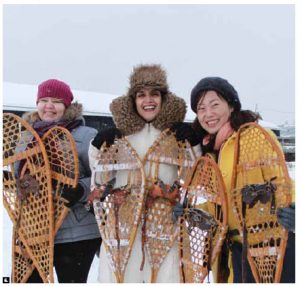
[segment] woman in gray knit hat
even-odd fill
[[[180,141],[188,140],[199,155],[200,151],[197,139],[191,131],[191,127],[187,126],[182,122],[185,116],[186,110],[186,105],[183,99],[176,96],[170,92],[167,82],[166,73],[160,65],[141,65],[134,68],[133,72],[130,77],[130,85],[127,94],[116,99],[111,103],[110,108],[116,128],[104,131],[99,133],[92,142],[89,149],[91,168],[104,141],[107,144],[113,144],[115,138],[125,136],[137,153],[141,161],[154,142],[166,128],[172,128],[176,133],[176,139]],[[151,280],[151,269],[147,255],[146,256],[143,270],[139,270],[143,259],[142,246],[142,232],[140,223],[125,273],[124,282],[139,283],[149,283]],[[179,264],[177,240],[163,261],[158,274],[156,282],[169,282],[176,283],[180,282],[179,271]],[[108,261],[106,250],[102,247],[100,253],[99,282],[107,283],[116,281]],[[166,184],[172,185],[177,177],[177,170],[175,165],[160,164],[159,171],[159,178]],[[147,169],[147,165],[143,168]]]

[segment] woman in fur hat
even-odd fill
[[[142,161],[148,150],[161,133],[165,128],[170,128],[175,131],[177,140],[188,140],[192,146],[200,152],[198,141],[191,128],[182,122],[185,116],[186,110],[186,105],[183,99],[176,96],[170,92],[167,83],[166,72],[158,65],[141,65],[134,68],[133,72],[130,77],[130,86],[126,95],[113,100],[110,106],[116,128],[100,132],[91,143],[89,152],[91,168],[101,146],[105,141],[108,145],[113,144],[116,137],[125,136],[130,143],[137,152]],[[151,270],[147,254],[143,270],[139,270],[143,259],[142,250],[142,236],[141,225],[139,225],[129,260],[126,268],[124,282],[139,283],[149,283],[151,280]],[[157,278],[156,282],[169,282],[176,283],[180,282],[179,271],[179,263],[177,241],[173,246],[162,263]],[[105,248],[102,247],[100,253],[99,282],[107,283],[112,282],[116,282],[113,272],[108,261]],[[166,184],[171,184],[176,180],[177,171],[174,166],[168,166],[160,163],[159,172],[159,178]]]
[[[55,79],[51,79],[41,83],[38,87],[37,102],[37,111],[24,114],[24,119],[29,122],[41,137],[52,127],[57,126],[62,126],[70,131],[76,143],[79,162],[79,182],[77,186],[63,191],[62,196],[68,201],[66,205],[70,210],[68,214],[56,235],[54,243],[54,265],[59,283],[86,283],[90,267],[95,254],[99,248],[101,243],[100,235],[94,215],[86,210],[84,206],[88,195],[90,191],[90,180],[91,172],[89,167],[88,154],[88,147],[91,140],[98,132],[94,129],[86,126],[82,114],[82,105],[77,103],[72,103],[73,95],[69,86],[63,82]],[[37,271],[34,271],[26,283],[41,283],[43,282]]]
[[[233,282],[239,283],[244,282],[255,282],[248,263],[243,265],[242,261],[243,237],[238,231],[239,225],[233,210],[232,195],[234,189],[243,187],[241,183],[246,177],[248,184],[260,184],[265,183],[265,178],[270,176],[274,178],[282,176],[275,167],[267,163],[263,163],[252,166],[255,159],[253,154],[247,154],[252,161],[248,165],[253,167],[244,171],[243,177],[238,173],[236,181],[232,181],[234,177],[232,176],[236,167],[234,160],[238,155],[236,145],[245,146],[249,141],[254,142],[248,133],[244,132],[237,136],[241,126],[245,123],[258,121],[259,115],[253,112],[246,110],[241,110],[241,105],[237,91],[234,88],[227,80],[219,77],[206,77],[199,81],[193,89],[191,93],[191,108],[198,115],[194,122],[194,128],[202,138],[201,141],[204,154],[209,154],[216,159],[221,170],[227,191],[229,239],[229,243],[223,244],[230,247],[232,265],[230,262],[231,274],[228,281],[228,261],[228,249],[224,248],[221,257],[222,259],[218,267],[213,267],[215,282],[232,282],[232,273],[233,275]],[[281,282],[295,282],[295,276],[294,232],[295,228],[295,205],[293,202],[290,207],[277,209],[277,218],[279,223],[289,231],[289,238],[285,256],[284,265],[281,278]],[[272,142],[276,145],[280,145],[274,133],[269,130],[267,130]],[[250,125],[247,130],[256,129],[254,132],[262,133],[257,125]],[[264,154],[259,154],[260,158],[256,158],[257,162],[264,162]],[[242,266],[245,266],[244,281],[242,278]],[[284,159],[281,147],[279,149],[280,157]],[[267,146],[267,140],[258,144]],[[256,149],[260,150],[261,146]]]

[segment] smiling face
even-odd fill
[[[224,124],[228,122],[232,111],[233,111],[233,107],[229,106],[226,100],[225,100],[214,91],[209,91],[201,97],[198,103],[197,108],[197,115],[199,122],[203,129],[204,129],[210,134],[216,134]]]
[[[150,122],[154,120],[160,112],[162,103],[162,96],[160,91],[150,88],[143,88],[137,92],[136,95],[135,100],[136,108],[138,113],[146,122]]]
[[[37,104],[37,108],[38,114],[41,120],[44,121],[57,121],[61,119],[65,112],[66,108],[64,104],[61,99],[54,98],[50,97],[46,97],[40,99]]]

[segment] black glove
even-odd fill
[[[277,211],[277,218],[279,223],[285,228],[289,231],[295,231],[295,203],[292,203],[289,207],[285,208],[278,208]]]
[[[189,123],[179,122],[178,122],[174,124],[173,125],[170,129],[172,132],[175,132],[175,136],[177,141],[183,141],[188,140],[188,141],[191,145],[192,146],[199,144],[200,140],[197,135],[196,131],[193,129]]]
[[[122,136],[122,135],[119,129],[115,128],[108,128],[110,129],[103,130],[99,132],[93,140],[92,143],[93,146],[99,149],[100,149],[103,143],[106,142],[106,143],[108,147],[111,146],[116,138],[121,138]]]
[[[180,202],[177,202],[173,209],[172,216],[173,223],[175,223],[178,219],[178,217],[183,215],[184,209],[185,208],[187,207],[187,197],[185,197],[184,202],[182,205]]]
[[[84,194],[84,189],[79,182],[75,188],[73,188],[67,187],[62,190],[62,192],[61,196],[69,202],[64,203],[66,207],[70,208],[76,203],[77,203]]]
[[[173,223],[175,223],[178,219],[178,217],[183,215],[184,209],[183,205],[178,202],[177,202],[173,209],[172,216]]]

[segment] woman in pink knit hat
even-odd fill
[[[69,86],[65,83],[56,79],[50,79],[43,82],[38,86],[38,90],[36,102],[37,106],[37,111],[24,114],[24,119],[29,122],[41,137],[52,127],[57,126],[62,126],[70,131],[76,143],[78,155],[80,172],[78,185],[74,188],[62,191],[62,196],[68,201],[66,205],[70,210],[68,214],[56,235],[54,243],[54,265],[59,283],[86,283],[90,267],[94,257],[101,244],[101,240],[96,221],[94,215],[86,210],[84,206],[90,191],[90,180],[91,172],[89,167],[88,154],[89,141],[97,134],[96,130],[86,126],[82,114],[82,105],[76,102],[72,103],[73,99],[73,95]],[[35,269],[26,283],[42,283],[42,279]]]

